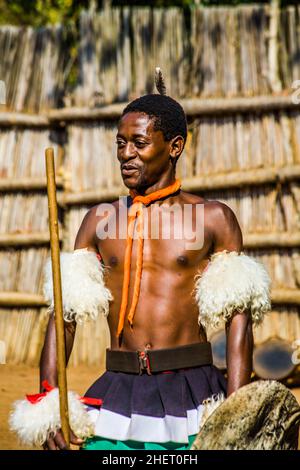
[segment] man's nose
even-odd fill
[[[122,159],[127,160],[135,157],[136,155],[136,150],[134,144],[130,142],[129,142],[123,147],[122,151],[123,150],[121,155],[122,157]]]

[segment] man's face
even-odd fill
[[[121,173],[125,186],[131,189],[146,187],[156,183],[162,175],[167,171],[171,164],[170,155],[170,142],[165,141],[162,132],[153,130],[153,121],[146,114],[138,112],[131,112],[124,115],[120,121],[116,138],[117,144],[117,155],[121,168]]]

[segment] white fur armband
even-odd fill
[[[54,435],[61,426],[58,388],[55,388],[46,394],[46,396],[36,403],[32,403],[26,399],[16,401],[13,405],[13,410],[10,416],[9,423],[11,431],[16,432],[21,441],[26,445],[41,446],[49,437]],[[94,427],[89,416],[85,405],[81,403],[79,395],[69,390],[68,395],[69,417],[70,427],[75,435],[79,438],[84,439],[94,434]]]
[[[74,321],[81,323],[87,319],[96,319],[99,313],[101,313],[107,316],[109,312],[109,301],[113,299],[110,291],[105,287],[104,280],[104,267],[97,257],[96,253],[88,251],[85,249],[80,249],[70,253],[61,253],[60,263],[61,265],[61,273],[63,308],[65,321]],[[50,306],[50,310],[54,309],[52,273],[51,261],[49,257],[46,264],[44,275],[44,295]]]
[[[257,324],[261,322],[265,313],[271,308],[270,301],[270,279],[268,274],[262,263],[247,255],[235,251],[229,252],[226,250],[215,253],[211,256],[211,260],[202,274],[196,277],[194,294],[199,308],[199,323],[205,327],[209,326],[218,327],[221,320],[227,321],[230,320],[236,311],[242,311],[248,309],[251,313],[253,323]]]

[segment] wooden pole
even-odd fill
[[[45,191],[47,184],[46,178],[42,177],[32,177],[16,178],[0,177],[0,192],[9,192],[32,191]],[[56,186],[63,189],[64,182],[62,177],[56,177]]]
[[[3,291],[5,292],[0,292],[0,307],[26,308],[35,307],[47,307],[47,303],[45,299],[42,295],[25,292]]]
[[[5,292],[0,292],[0,307],[11,308],[21,308],[23,309],[28,308],[47,307],[47,302],[42,295],[25,292],[3,291]],[[300,307],[300,288],[290,288],[286,287],[284,288],[275,288],[271,290],[271,299],[274,304],[284,305],[288,304],[299,305]],[[296,245],[299,246],[299,243]]]
[[[284,183],[288,181],[296,181],[300,180],[300,164],[295,165],[286,165],[282,167],[272,168],[261,168],[236,171],[221,174],[221,173],[183,178],[182,181],[182,186],[185,191],[213,191],[221,189],[242,188],[246,185],[252,186],[256,186],[279,182]],[[126,189],[123,185],[118,187],[101,190],[89,190],[78,192],[65,192],[60,195],[58,202],[63,207],[71,205],[85,205],[96,204],[103,201],[113,200],[119,197],[127,194]]]
[[[54,163],[54,153],[53,148],[47,148],[45,153],[46,159],[47,181],[50,239],[54,298],[55,319],[56,339],[56,345],[57,367],[59,395],[61,423],[61,427],[68,449],[70,445],[69,430],[68,402],[67,395],[66,359],[65,337],[64,328],[63,309],[61,283],[60,258],[59,236],[58,223],[58,216],[56,194],[55,172]]]
[[[277,93],[281,91],[281,83],[279,77],[279,68],[278,59],[279,55],[278,48],[278,38],[280,23],[280,0],[271,0],[270,11],[270,18],[269,41],[268,59],[269,61],[269,82],[273,91]]]
[[[228,98],[190,98],[182,99],[181,102],[185,112],[189,117],[214,116],[224,116],[224,114],[244,114],[251,113],[255,114],[264,113],[270,113],[276,111],[287,111],[291,110],[298,111],[297,105],[293,102],[289,89],[279,95],[258,95],[249,97],[245,96]],[[106,121],[119,119],[128,102],[119,103],[107,104],[100,107],[93,108],[85,107],[68,107],[50,110],[46,113],[42,114],[31,114],[23,112],[0,111],[0,127],[27,127],[34,128],[65,127],[67,122],[74,122],[102,120]]]
[[[0,248],[5,247],[9,247],[11,246],[16,247],[18,246],[25,247],[49,245],[49,232],[33,232],[31,233],[16,233],[0,234]]]

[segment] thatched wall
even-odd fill
[[[281,12],[278,43],[269,37],[270,12],[267,6],[228,8],[198,8],[191,10],[190,18],[185,17],[180,9],[119,9],[103,11],[92,17],[87,11],[82,15],[80,28],[79,79],[74,92],[70,93],[64,83],[71,65],[65,42],[66,36],[60,28],[48,28],[39,32],[14,28],[0,28],[0,48],[4,46],[4,60],[0,65],[0,79],[8,81],[8,110],[36,113],[29,124],[27,115],[2,114],[3,125],[0,132],[0,257],[1,261],[0,290],[12,293],[1,302],[0,323],[0,337],[8,344],[8,361],[37,363],[47,317],[41,296],[41,271],[49,249],[47,239],[47,207],[44,176],[44,149],[51,144],[59,158],[57,164],[61,187],[60,191],[63,249],[71,250],[80,223],[89,206],[101,200],[111,200],[124,192],[115,153],[114,138],[118,113],[109,108],[105,118],[94,117],[102,106],[125,101],[153,90],[153,73],[156,65],[160,65],[166,76],[168,93],[182,101],[190,117],[189,136],[186,149],[178,164],[178,174],[183,180],[185,188],[200,193],[209,199],[220,199],[234,210],[243,231],[246,251],[265,263],[273,280],[273,312],[255,333],[257,344],[272,336],[278,336],[291,342],[300,336],[299,306],[300,302],[300,113],[289,97],[293,80],[300,79],[300,8],[291,7]],[[107,329],[103,332],[103,321],[79,327],[71,363],[101,363],[108,340]],[[274,89],[270,73],[270,54],[275,45],[278,50],[279,81],[284,104],[274,105]],[[62,100],[70,109],[68,118],[56,118],[49,111],[60,106]],[[268,107],[259,100],[256,108],[248,109],[244,97],[258,97],[273,105]],[[222,98],[228,101],[218,101],[209,112],[207,99]],[[35,298],[18,298],[17,292],[37,294]],[[228,112],[229,99],[234,104]],[[11,124],[18,117],[18,126]]]

